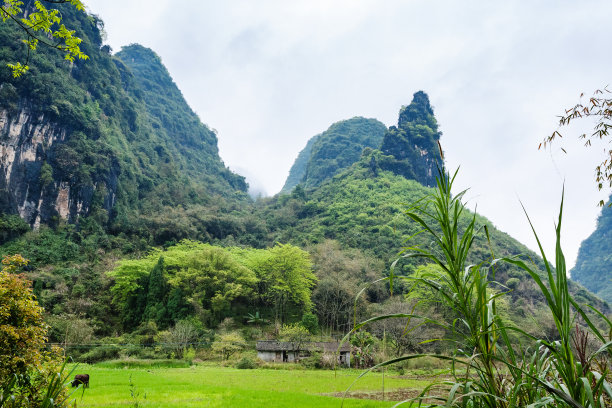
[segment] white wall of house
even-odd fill
[[[298,353],[291,351],[257,351],[257,357],[263,361],[268,362],[274,362],[278,363],[287,362],[295,362],[300,359],[298,359]],[[338,359],[338,363],[345,366],[350,367],[350,352],[341,352],[339,357],[334,353],[330,353],[329,357]],[[303,352],[302,359],[308,355],[308,352]]]
[[[280,363],[285,362],[295,362],[297,358],[297,353],[290,351],[257,351],[257,357],[262,360],[268,362],[276,362]]]

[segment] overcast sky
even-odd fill
[[[449,1],[284,0],[272,1],[146,0],[86,0],[87,7],[105,21],[108,42],[116,52],[124,45],[137,42],[153,49],[160,57],[188,101],[204,123],[217,130],[221,157],[228,166],[246,177],[252,186],[272,195],[279,191],[295,158],[310,137],[327,129],[334,122],[356,116],[377,118],[388,126],[396,124],[399,108],[411,102],[413,93],[421,89],[428,93],[443,134],[441,141],[450,170],[460,166],[459,187],[470,188],[469,203],[496,226],[534,249],[536,245],[518,200],[522,200],[550,252],[554,247],[554,226],[564,181],[566,193],[563,243],[569,264],[573,265],[581,241],[593,231],[599,210],[596,203],[608,193],[598,192],[594,182],[594,167],[603,156],[604,145],[585,150],[577,139],[580,129],[565,129],[563,143],[538,152],[540,140],[557,129],[557,115],[577,102],[581,91],[588,95],[612,80],[609,17],[612,13],[612,1]]]

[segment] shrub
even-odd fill
[[[513,289],[513,290],[517,288],[520,282],[521,281],[517,278],[511,278],[506,281],[506,286],[511,289]]]
[[[301,325],[305,328],[312,334],[317,334],[319,327],[319,323],[318,318],[315,314],[308,312],[303,314],[301,322]]]
[[[168,359],[150,360],[142,359],[144,360],[134,359],[124,359],[120,360],[115,360],[107,361],[97,364],[98,367],[109,368],[116,368],[127,369],[138,368],[142,369],[157,368],[186,368],[190,366],[190,363],[182,360]]]
[[[247,345],[245,341],[242,337],[239,332],[234,331],[220,335],[212,344],[212,350],[220,354],[223,360],[227,360],[234,354],[244,349]]]
[[[324,364],[323,363],[323,355],[320,351],[316,351],[312,350],[310,356],[300,359],[299,363],[306,368],[311,369],[318,369],[323,368]]]
[[[120,349],[117,345],[101,345],[81,355],[77,360],[83,362],[91,364],[96,363],[103,361],[115,359],[119,357],[120,353]]]
[[[2,260],[3,267],[0,273],[0,395],[0,405],[7,408],[31,406],[52,406],[56,408],[66,407],[68,397],[65,382],[69,374],[65,373],[60,349],[55,347],[49,351],[45,350],[47,329],[42,316],[43,310],[38,304],[31,288],[31,283],[24,276],[15,274],[28,263],[22,256],[5,256]]]
[[[235,366],[238,369],[254,369],[258,367],[258,366],[257,362],[252,359],[248,357],[242,357]]]

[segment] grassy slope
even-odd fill
[[[263,407],[267,408],[280,407],[340,407],[341,399],[318,394],[344,392],[358,376],[359,371],[355,370],[330,371],[290,370],[241,370],[230,368],[203,366],[187,368],[161,369],[111,369],[92,366],[79,366],[77,371],[90,373],[91,379],[90,387],[81,399],[81,390],[75,393],[79,407],[102,407],[133,406],[129,383],[131,379],[140,395],[141,405],[154,407]],[[422,388],[426,381],[400,379],[396,377],[386,376],[385,381],[386,390],[401,388]],[[353,390],[381,390],[382,374],[374,373],[359,380]],[[347,399],[344,404],[345,407],[389,407],[389,402]]]

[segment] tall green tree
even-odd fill
[[[163,327],[167,326],[168,322],[167,299],[168,297],[168,285],[164,273],[164,259],[162,255],[150,273],[148,285],[146,306],[144,314],[146,320],[152,320],[156,322],[159,327]]]
[[[54,48],[65,53],[65,59],[74,63],[75,58],[82,59],[89,57],[80,50],[81,39],[75,35],[75,31],[67,29],[63,23],[60,10],[53,8],[47,8],[44,4],[53,5],[67,3],[73,6],[78,10],[84,10],[84,6],[81,0],[40,0],[34,1],[4,0],[0,7],[0,16],[3,22],[15,24],[20,28],[25,36],[23,40],[27,47],[27,57],[24,63],[18,62],[6,64],[12,71],[14,77],[18,77],[25,73],[29,68],[28,64],[31,51],[35,51],[39,43],[49,47]]]
[[[156,250],[143,259],[121,261],[117,268],[108,274],[116,280],[112,290],[115,303],[126,317],[123,323],[132,328],[139,324],[132,310],[141,311],[141,317],[168,319],[167,313],[174,318],[183,317],[189,308],[208,324],[214,324],[222,319],[234,303],[240,300],[246,301],[253,292],[257,281],[255,273],[235,260],[229,251],[222,248],[191,241],[183,241],[164,250]]]
[[[275,313],[276,321],[286,321],[289,307],[295,307],[301,310],[310,310],[312,306],[311,297],[311,291],[317,280],[312,270],[312,264],[308,252],[290,244],[279,244],[268,250],[235,251],[236,254],[242,258],[244,263],[257,274],[258,281],[257,292],[260,300],[266,304],[273,306]]]

